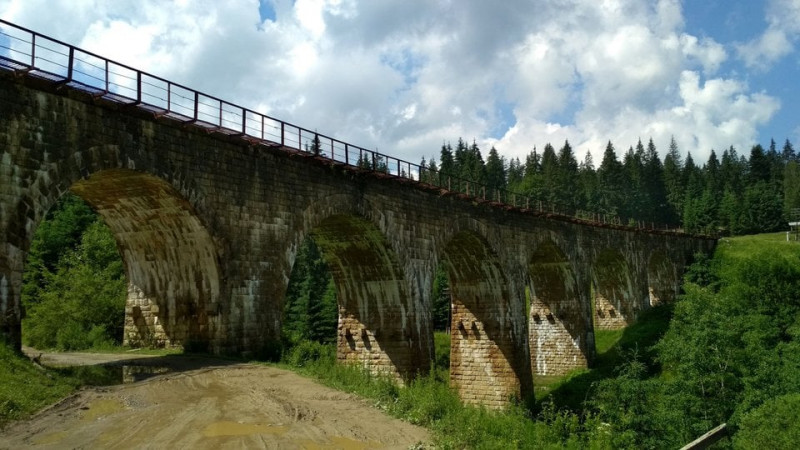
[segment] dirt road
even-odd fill
[[[358,397],[327,388],[291,372],[275,368],[206,358],[174,357],[131,357],[113,354],[113,365],[120,368],[121,376],[131,382],[114,386],[85,389],[27,421],[15,423],[0,432],[0,449],[40,448],[65,449],[81,448],[210,449],[228,448],[333,449],[405,448],[429,440],[426,430],[389,417]],[[41,359],[45,363],[71,364],[78,363],[96,364],[109,358],[91,354],[82,354],[72,357],[44,354]]]

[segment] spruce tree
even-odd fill
[[[599,209],[599,184],[596,170],[595,169],[591,152],[587,150],[586,154],[583,161],[578,168],[578,181],[579,187],[578,194],[580,198],[577,203],[578,207],[589,212],[597,212]]]
[[[784,172],[784,216],[789,221],[796,221],[800,220],[797,213],[800,212],[800,162],[791,159],[786,165]]]
[[[683,183],[683,162],[677,144],[673,136],[670,142],[669,150],[664,160],[664,183],[666,199],[669,206],[666,210],[666,223],[679,223],[683,212],[683,205],[685,194],[685,187]]]
[[[567,208],[566,212],[570,214],[574,214],[574,210],[578,208],[580,192],[572,188],[578,181],[578,164],[571,146],[567,140],[558,153],[558,159],[554,198],[558,204],[562,205]]]
[[[457,172],[453,152],[451,145],[448,143],[442,145],[440,152],[440,158],[439,185],[446,188],[452,189],[456,189],[456,186],[450,181],[452,177],[457,176]]]
[[[559,196],[558,189],[560,176],[559,171],[558,157],[553,147],[548,142],[544,148],[541,161],[542,183],[542,200],[547,203],[547,208],[554,208],[558,202]]]
[[[488,185],[487,198],[491,200],[498,200],[498,191],[506,189],[506,169],[504,159],[500,157],[495,147],[491,147],[486,164],[486,184]]]
[[[615,216],[619,213],[623,198],[623,169],[622,165],[617,158],[613,144],[609,141],[604,152],[604,156],[598,171],[599,196],[598,200],[599,212],[608,215]]]
[[[648,144],[644,159],[644,178],[643,182],[646,195],[646,200],[644,220],[661,224],[669,222],[671,218],[669,211],[664,180],[664,169],[655,146],[651,137]]]

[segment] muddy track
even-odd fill
[[[86,388],[28,420],[12,424],[0,432],[0,449],[39,448],[63,449],[68,448],[181,448],[204,449],[233,448],[328,449],[405,448],[428,440],[427,430],[389,417],[361,398],[325,387],[291,372],[271,367],[216,359],[179,356],[165,357],[132,357],[128,355],[99,356],[95,354],[44,354],[41,359],[44,364],[96,364],[103,362],[119,368],[121,376],[130,382],[108,387]]]

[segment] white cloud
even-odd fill
[[[764,70],[782,58],[794,51],[794,43],[800,35],[800,0],[771,0],[767,6],[766,17],[768,25],[763,34],[748,42],[736,46],[739,55],[748,67]]]
[[[276,20],[259,21],[258,0],[238,1],[189,0],[175,1],[147,0],[90,1],[0,0],[1,17],[199,90],[336,137],[414,161],[437,153],[444,140],[475,139],[485,148],[494,143],[503,154],[520,156],[549,142],[559,147],[568,138],[581,157],[588,148],[598,161],[608,139],[622,152],[641,138],[653,137],[663,155],[671,134],[700,160],[712,148],[746,147],[755,141],[758,127],[769,121],[780,105],[766,93],[751,92],[745,83],[718,73],[727,56],[724,46],[710,38],[694,36],[685,28],[680,1],[571,0],[569,9],[561,1],[435,2],[424,0],[272,0]],[[773,1],[769,28],[785,34],[769,46],[777,56],[791,47],[799,22],[783,17],[799,2]],[[499,107],[508,104],[513,115],[506,129],[498,129],[508,112]]]

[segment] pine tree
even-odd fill
[[[643,166],[644,178],[643,183],[645,188],[646,198],[646,202],[644,220],[661,224],[669,222],[671,218],[668,212],[669,205],[667,199],[664,178],[664,169],[655,146],[651,137],[648,144],[644,159],[644,168]]]
[[[558,203],[559,197],[558,189],[560,176],[559,169],[558,158],[553,147],[549,143],[544,146],[541,164],[542,170],[542,195],[543,199],[547,204],[547,208],[553,208]]]
[[[287,289],[284,307],[284,322],[283,331],[286,338],[293,343],[306,339],[313,340],[324,343],[335,341],[336,329],[338,318],[338,309],[334,284],[322,255],[319,249],[312,239],[307,239],[299,248]]]
[[[604,152],[603,160],[598,170],[599,194],[598,205],[601,213],[613,216],[618,215],[623,199],[623,167],[617,158],[613,144],[609,141]]]
[[[671,139],[669,149],[664,161],[664,182],[666,198],[670,207],[666,208],[666,223],[679,223],[682,216],[685,193],[685,187],[683,183],[683,162],[676,142],[673,136]]]
[[[626,188],[626,194],[623,198],[622,215],[631,222],[643,219],[646,215],[645,211],[646,207],[646,196],[644,182],[644,147],[640,139],[635,150],[631,147],[626,153],[623,164],[624,181]]]
[[[578,208],[580,192],[572,189],[578,180],[578,164],[571,146],[567,140],[558,153],[558,159],[556,180],[555,187],[555,199],[557,203],[567,208],[566,212],[570,214],[574,214],[574,210]]]
[[[800,219],[795,212],[800,211],[800,162],[791,159],[786,165],[784,172],[784,215],[788,220],[795,221]]]
[[[439,172],[440,176],[439,185],[449,189],[456,189],[457,187],[452,183],[451,179],[457,175],[457,171],[451,145],[448,143],[442,145],[440,152],[440,170]]]
[[[586,211],[595,212],[599,210],[599,185],[597,173],[595,169],[591,152],[587,150],[586,154],[583,161],[578,168],[578,178],[579,188],[578,192],[579,198],[578,203],[578,207]]]
[[[521,184],[523,179],[524,173],[524,168],[521,164],[519,158],[512,158],[509,163],[507,171],[507,185],[509,190],[513,192],[523,192]]]
[[[521,192],[530,197],[535,203],[543,200],[544,192],[544,184],[542,172],[541,158],[535,147],[526,157],[526,162],[523,171],[523,177],[521,185]]]
[[[791,160],[792,161],[796,160],[797,156],[789,139],[786,139],[785,143],[782,150],[782,157],[784,164],[788,164]]]
[[[495,147],[491,147],[485,168],[486,174],[486,182],[488,187],[487,194],[487,199],[494,200],[498,200],[498,192],[506,189],[506,169],[504,159],[500,157]]]
[[[766,182],[770,181],[771,168],[770,163],[761,145],[759,144],[752,147],[748,163],[748,184],[752,186],[762,181]]]

